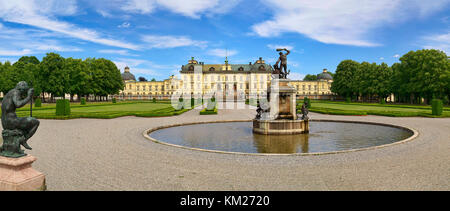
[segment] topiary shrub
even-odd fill
[[[40,98],[37,98],[35,101],[35,107],[42,107],[42,102]]]
[[[81,105],[86,105],[86,98],[82,97],[81,100]]]
[[[116,98],[112,98],[112,103],[116,103],[117,102]]]
[[[56,116],[66,116],[70,115],[70,104],[69,100],[65,99],[60,99],[56,101]]]
[[[432,115],[439,116],[441,116],[443,111],[443,101],[439,99],[433,99],[432,102]]]
[[[346,102],[347,103],[351,103],[351,98],[350,97],[346,97],[345,103]]]
[[[380,103],[381,104],[386,104],[385,98],[381,98]]]
[[[306,103],[308,103],[307,106],[308,109],[311,108],[311,101],[308,97],[304,97],[304,103],[308,102]]]
[[[153,98],[152,102],[155,103],[156,103],[156,98]]]
[[[194,107],[195,103],[195,99],[193,98],[191,98],[191,107]]]

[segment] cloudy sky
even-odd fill
[[[247,64],[262,57],[269,63],[273,64],[277,58],[276,48],[287,48],[292,50],[292,54],[288,57],[288,64],[291,71],[291,78],[300,79],[306,74],[318,74],[324,68],[334,71],[339,62],[346,59],[393,64],[402,55],[411,50],[434,48],[450,53],[450,0],[314,0],[135,0],[0,0],[0,61],[16,61],[22,56],[33,55],[41,59],[48,52],[56,52],[65,57],[84,58],[91,57],[111,59],[122,71],[127,64],[135,75],[162,80],[175,73],[192,57],[207,63],[223,63],[227,54],[231,63]]]

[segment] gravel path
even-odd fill
[[[197,121],[242,120],[254,118],[255,110],[219,110],[219,115],[203,116],[198,115],[199,110],[193,110],[180,116],[160,118],[148,118],[126,117],[109,120],[93,119],[59,120],[41,120],[41,125],[36,134],[29,142],[34,150],[28,152],[39,159],[32,166],[46,175],[48,190],[450,190],[450,118],[441,119],[423,118],[396,118],[373,116],[356,117],[352,116],[334,116],[311,114],[312,119],[354,120],[386,123],[415,128],[420,134],[414,141],[378,149],[356,152],[315,156],[254,156],[213,153],[177,148],[151,142],[142,136],[143,131],[157,126]]]

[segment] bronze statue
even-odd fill
[[[27,83],[21,80],[14,89],[10,90],[4,97],[2,103],[2,113],[1,120],[3,129],[2,133],[3,141],[3,145],[0,149],[0,155],[7,157],[20,157],[25,156],[24,151],[20,149],[21,145],[30,150],[33,149],[26,143],[35,133],[40,123],[36,118],[30,117],[17,117],[16,113],[16,109],[24,106],[31,101],[34,93],[34,89],[29,87]]]
[[[309,113],[308,106],[308,102],[306,102],[302,105],[301,112],[302,110],[302,115],[301,119],[303,120],[307,120],[309,119],[308,114]]]
[[[287,55],[291,54],[290,53],[290,51],[285,48],[283,49],[278,49],[276,50],[280,52],[279,53],[280,57],[279,58],[274,66],[275,70],[279,69],[280,74],[284,75],[282,76],[284,77],[279,77],[286,79],[290,71],[288,73],[287,66]],[[281,51],[286,51],[286,54],[282,54],[284,53]]]

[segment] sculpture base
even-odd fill
[[[35,157],[28,155],[28,156],[17,158],[11,158],[0,156],[0,191],[42,191],[46,190],[45,178],[44,174],[33,169],[31,165],[36,159]]]
[[[307,120],[287,120],[281,119],[283,120],[253,120],[253,132],[258,134],[271,135],[287,135],[298,134],[309,133],[309,121]]]

